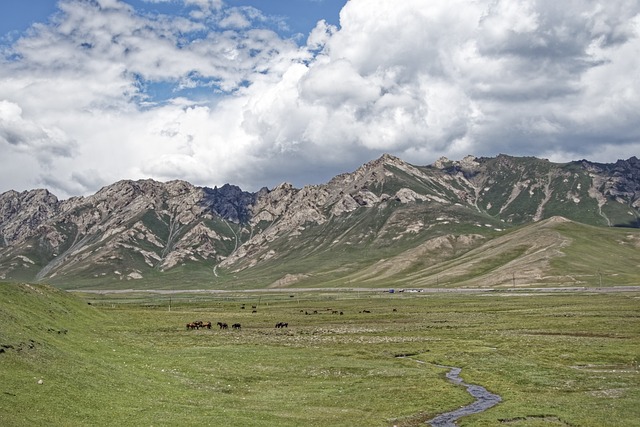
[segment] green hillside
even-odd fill
[[[0,283],[0,423],[7,426],[30,425],[79,425],[81,421],[89,419],[86,413],[96,411],[108,418],[108,413],[96,397],[107,387],[114,386],[113,366],[109,366],[103,357],[109,350],[107,345],[96,338],[102,335],[101,326],[104,316],[85,302],[53,287],[44,285],[14,284]],[[115,388],[113,393],[117,403]],[[68,414],[63,408],[69,408]]]
[[[212,264],[188,263],[162,273],[156,272],[134,282],[72,277],[65,282],[63,276],[56,281],[56,286],[67,289],[240,289],[315,287],[433,288],[440,287],[591,286],[638,285],[640,264],[640,230],[610,227],[597,227],[569,221],[558,217],[519,227],[501,229],[502,224],[482,214],[467,210],[435,210],[431,204],[417,204],[408,210],[393,209],[361,210],[332,220],[322,225],[312,225],[292,236],[283,236],[273,241],[261,256],[265,260],[254,266],[240,262],[236,270],[217,268]],[[441,219],[426,227],[414,227],[417,218],[432,218],[436,215]]]
[[[276,252],[273,258],[254,267],[236,272],[220,272],[217,278],[209,272],[200,272],[197,282],[187,282],[194,272],[170,274],[176,281],[156,282],[157,286],[176,284],[181,274],[185,274],[185,282],[196,288],[249,289],[272,287],[374,287],[427,288],[442,287],[591,286],[638,285],[640,264],[640,230],[592,226],[555,218],[512,229],[498,229],[499,224],[482,217],[468,218],[468,225],[439,223],[414,233],[405,233],[404,239],[394,239],[397,227],[406,229],[407,223],[396,215],[384,217],[382,212],[366,211],[360,219],[341,218],[321,227],[311,227],[295,239],[282,239],[269,247]],[[410,218],[428,215],[427,205],[423,205],[424,212],[406,214]]]

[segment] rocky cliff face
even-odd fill
[[[220,216],[234,223],[247,223],[251,218],[251,214],[250,207],[254,204],[256,199],[260,193],[254,194],[242,191],[239,187],[227,184],[218,189],[203,188],[203,197],[202,204]]]
[[[585,170],[589,172],[589,176],[593,179],[594,185],[599,191],[602,196],[609,200],[614,200],[623,205],[627,204],[636,209],[640,208],[640,159],[633,157],[627,160],[620,160],[613,164],[598,164],[589,162],[585,160],[579,163]]]
[[[10,191],[0,195],[0,246],[7,246],[12,245],[18,242],[26,236],[31,234],[49,219],[57,214],[60,204],[57,198],[46,190],[35,190],[27,192],[19,193],[15,191]]]
[[[196,187],[184,181],[161,183],[151,180],[121,181],[102,189],[93,195],[61,201],[44,189],[22,192],[9,191],[0,195],[0,279],[101,281],[144,279],[180,268],[208,271],[212,277],[244,271],[260,265],[286,265],[287,260],[326,255],[327,260],[340,251],[371,251],[357,259],[363,262],[374,253],[392,253],[395,247],[416,247],[439,236],[463,235],[462,229],[470,226],[484,231],[451,240],[472,246],[483,240],[483,236],[509,227],[558,216],[593,225],[638,227],[640,214],[640,162],[636,157],[613,164],[599,164],[586,161],[558,164],[535,158],[519,158],[501,155],[495,158],[477,158],[469,156],[459,162],[442,158],[430,166],[414,166],[388,154],[351,172],[339,175],[327,183],[298,189],[286,183],[270,190],[248,193],[232,185],[212,189]]]

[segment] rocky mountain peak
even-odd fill
[[[225,219],[235,223],[247,223],[251,217],[251,207],[259,195],[264,195],[268,194],[268,189],[261,190],[258,195],[242,191],[239,187],[230,184],[226,184],[221,187],[209,188],[204,188],[204,198],[203,203],[210,209]]]
[[[394,167],[399,169],[403,169],[409,166],[406,162],[390,154],[383,154],[382,156],[361,166],[353,172],[340,174],[333,178],[328,184],[329,187],[340,187],[349,191],[361,189],[377,183],[383,182],[385,178],[392,175],[388,168]]]
[[[382,156],[377,159],[367,163],[371,165],[386,164],[392,165],[397,164],[401,164],[405,162],[401,159],[397,157],[387,153],[384,153]]]
[[[392,166],[402,166],[407,164],[403,160],[397,157],[387,153],[385,153],[380,157],[363,165],[360,169],[379,169],[383,167]]]
[[[470,155],[466,155],[463,159],[459,161],[451,160],[443,156],[436,160],[432,165],[433,167],[437,169],[458,168],[466,170],[474,170],[478,168],[480,164],[477,160],[476,156]]]

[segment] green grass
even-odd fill
[[[565,275],[574,277],[578,284],[593,286],[604,286],[638,284],[640,261],[640,251],[638,247],[640,240],[640,233],[637,229],[607,228],[597,227],[576,223],[565,223],[557,226],[558,231],[571,240],[571,244],[561,249],[564,255],[553,259],[551,265],[550,276],[558,276]]]
[[[638,361],[640,357],[640,292],[600,294],[535,294],[512,292],[465,295],[448,294],[324,293],[292,290],[288,293],[186,293],[167,295],[151,293],[71,295],[47,286],[0,284],[0,344],[5,351],[0,354],[0,425],[68,425],[378,426],[418,426],[439,413],[452,410],[473,400],[463,389],[445,381],[443,365],[461,367],[464,381],[485,386],[504,400],[489,411],[460,419],[460,426],[493,426],[505,421],[518,426],[555,425],[569,426],[638,425],[640,392]],[[183,325],[197,319],[243,324],[242,331],[216,329],[189,331]],[[274,323],[288,321],[288,329],[274,329]]]

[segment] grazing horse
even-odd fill
[[[217,322],[217,326],[218,325],[220,329],[228,329],[228,327],[227,323]]]
[[[186,328],[189,330],[192,329],[196,329],[197,327],[195,323],[191,322],[186,324]]]
[[[234,323],[232,326],[233,329],[241,329],[241,324],[239,323]]]
[[[282,322],[280,322],[275,325],[275,328],[288,328],[288,323]]]
[[[207,329],[211,329],[212,324],[210,323],[212,322],[207,321],[202,324],[202,327],[206,327]]]

